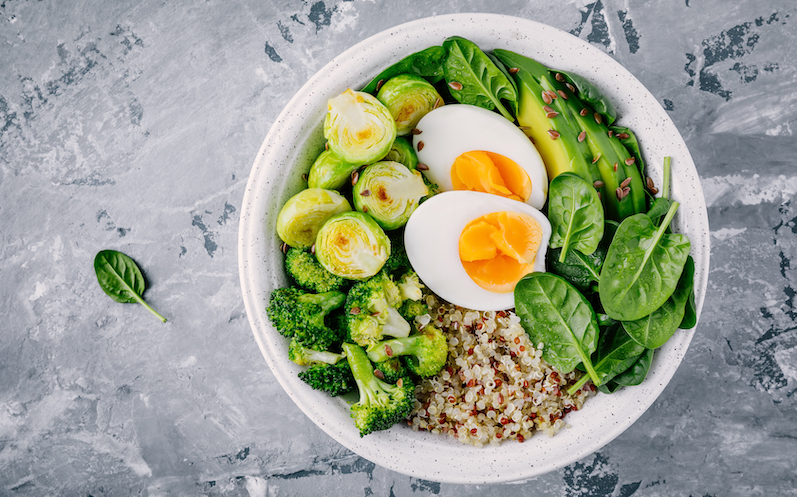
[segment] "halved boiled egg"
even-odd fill
[[[496,311],[514,308],[514,286],[526,273],[545,271],[545,256],[551,233],[550,223],[540,211],[526,203],[492,194],[472,191],[449,191],[430,197],[415,210],[405,227],[404,240],[409,260],[422,282],[431,290],[446,301],[465,308],[484,311]]]
[[[439,107],[426,114],[417,124],[413,144],[420,162],[429,169],[423,172],[431,182],[437,184],[441,191],[466,190],[490,193],[524,202],[538,209],[542,208],[547,197],[548,181],[546,169],[539,153],[529,139],[519,128],[502,116],[489,110],[471,105],[459,104]]]

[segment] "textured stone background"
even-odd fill
[[[797,8],[792,0],[568,1],[237,1],[175,2],[27,1],[0,2],[0,495],[407,495],[510,496],[797,495],[797,277],[790,263],[797,255],[797,139]],[[504,13],[545,22],[583,38],[621,62],[650,89],[675,121],[694,156],[708,204],[711,225],[712,265],[708,294],[697,334],[676,376],[649,412],[612,443],[576,464],[522,484],[465,487],[418,480],[387,471],[347,451],[307,420],[278,385],[256,348],[245,314],[237,276],[237,225],[245,182],[259,145],[284,104],[309,77],[335,55],[368,36],[399,23],[436,14],[479,11]],[[163,325],[139,307],[112,303],[95,284],[92,257],[101,248],[120,248],[140,262],[149,279],[148,301],[170,319]]]

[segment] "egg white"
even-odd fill
[[[485,151],[500,154],[514,161],[527,172],[532,184],[532,194],[526,203],[540,210],[545,203],[548,189],[548,178],[544,163],[538,151],[525,134],[513,123],[497,113],[477,106],[462,104],[453,104],[439,107],[426,114],[415,127],[421,133],[414,136],[413,143],[420,163],[425,164],[429,169],[423,172],[431,182],[437,184],[442,192],[453,190],[450,170],[456,158],[468,151]]]
[[[421,204],[412,215],[406,225],[404,236],[406,251],[410,261],[423,284],[446,301],[465,308],[483,311],[507,310],[514,307],[514,293],[495,293],[482,288],[470,278],[462,264],[459,254],[459,241],[462,231],[468,223],[477,218],[495,212],[510,211],[528,214],[538,221],[542,229],[542,237],[533,267],[535,272],[545,272],[545,257],[551,234],[551,226],[547,218],[538,210],[526,203],[487,193],[467,191],[449,191],[433,196]]]

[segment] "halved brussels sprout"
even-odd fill
[[[391,248],[389,239],[380,226],[368,215],[361,212],[352,211],[335,215],[323,225],[318,233],[315,244],[315,254],[322,266],[332,273],[347,279],[362,280],[373,276],[380,271],[390,254]]]
[[[350,179],[351,173],[357,169],[361,165],[346,162],[331,150],[324,150],[317,158],[311,167],[308,176],[308,187],[335,190],[342,188]]]
[[[396,125],[388,109],[371,94],[349,90],[328,101],[328,110],[324,124],[324,136],[327,140],[331,149],[344,161],[354,164],[362,165],[377,161],[387,154],[396,136]]]
[[[344,212],[351,211],[351,206],[346,198],[335,191],[316,188],[308,188],[291,197],[282,208],[277,217],[277,231],[279,238],[292,247],[307,248],[311,247],[315,242],[317,234],[322,225],[333,215]]]
[[[353,189],[353,195],[355,207],[358,211],[367,212],[384,230],[391,230],[399,228],[405,224],[418,205],[421,198],[430,193],[420,172],[416,170],[411,170],[398,162],[390,161],[380,161],[366,167],[361,173],[359,179]]]
[[[412,170],[416,169],[418,162],[417,154],[415,152],[410,141],[402,137],[397,137],[387,155],[381,160],[386,161],[393,161],[398,162],[404,165],[408,168]]]
[[[398,136],[403,136],[409,134],[423,116],[438,106],[443,105],[443,100],[433,85],[421,77],[409,74],[402,74],[392,78],[383,84],[376,97],[388,108],[396,123]]]

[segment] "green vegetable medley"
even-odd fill
[[[555,369],[567,374],[577,368],[585,372],[570,394],[591,383],[605,393],[641,383],[651,366],[654,350],[661,346],[679,329],[696,325],[693,289],[694,269],[688,237],[673,232],[670,226],[680,204],[668,198],[670,163],[665,162],[665,184],[660,197],[645,172],[639,145],[632,131],[615,124],[615,108],[592,83],[575,74],[554,71],[526,57],[501,49],[487,54],[469,40],[453,36],[441,44],[410,55],[380,73],[360,91],[348,89],[330,101],[323,131],[328,144],[309,169],[306,188],[287,201],[277,217],[277,235],[283,240],[285,267],[292,284],[273,291],[266,311],[275,328],[288,340],[289,359],[306,368],[298,376],[311,387],[335,396],[359,393],[350,413],[361,435],[388,428],[407,417],[415,403],[414,386],[421,378],[437,375],[446,363],[448,348],[445,333],[425,320],[424,288],[405,255],[402,230],[415,208],[437,189],[426,180],[411,144],[414,127],[423,115],[442,105],[464,103],[490,109],[519,125],[538,147],[551,179],[546,213],[552,226],[546,273],[529,273],[515,286],[515,310],[533,343],[544,343],[543,356]]]

